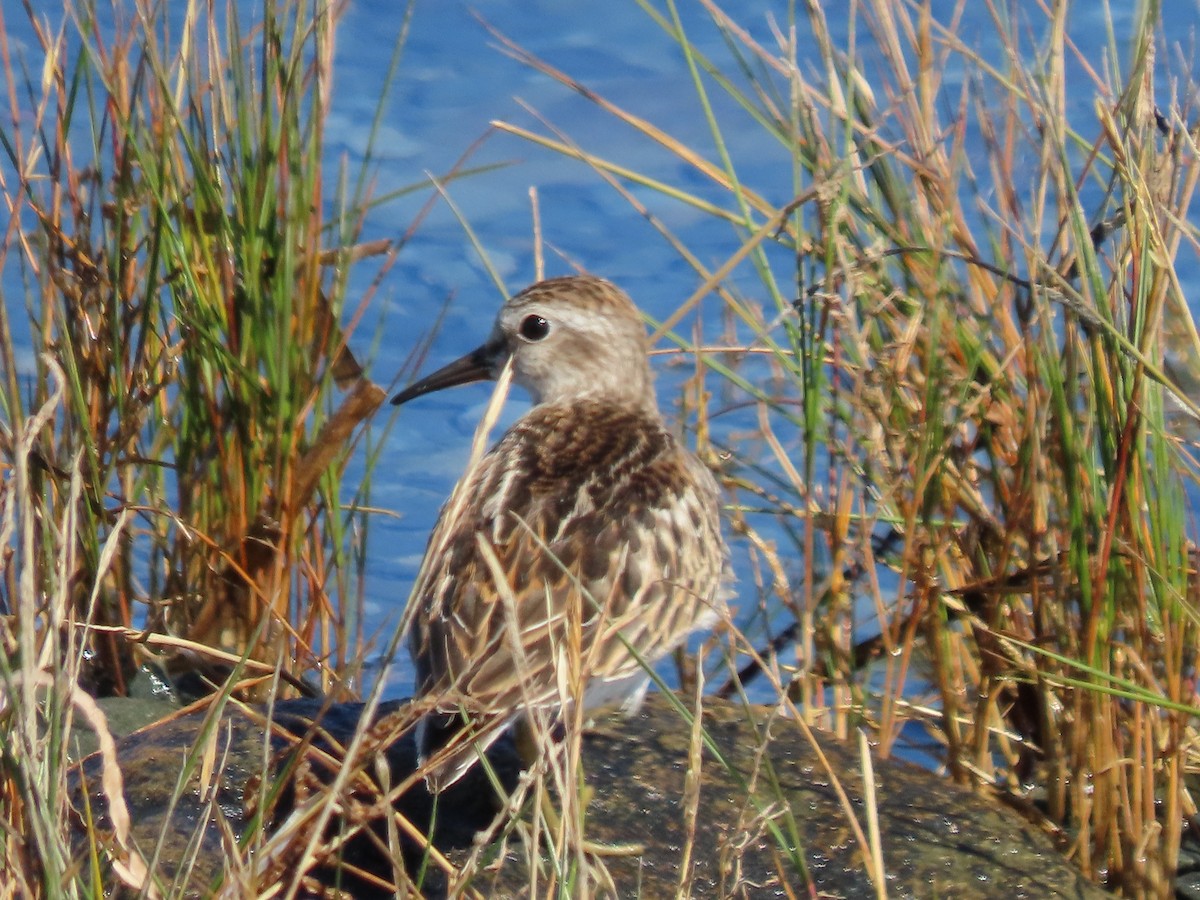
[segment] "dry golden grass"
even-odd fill
[[[1065,5],[1026,11],[1045,43],[1033,57],[1018,27],[989,6],[1006,53],[999,64],[978,56],[955,20],[894,0],[858,3],[852,42],[838,44],[818,3],[762,44],[714,0],[699,0],[729,41],[726,59],[703,58],[670,2],[645,12],[678,43],[711,135],[711,158],[505,40],[503,48],[657,147],[709,190],[663,182],[593,153],[544,118],[542,130],[495,125],[582,162],[615,189],[694,267],[698,287],[655,332],[690,363],[683,404],[702,453],[723,470],[732,527],[751,559],[740,604],[757,615],[692,685],[739,691],[720,671],[731,663],[778,700],[779,714],[850,737],[865,730],[886,754],[918,724],[938,742],[949,778],[1021,804],[1062,836],[1063,851],[1090,877],[1129,896],[1169,896],[1184,820],[1197,812],[1187,778],[1196,765],[1194,670],[1198,615],[1191,500],[1196,491],[1194,375],[1200,344],[1180,274],[1197,260],[1195,109],[1170,93],[1172,40],[1149,7],[1108,63],[1074,57]],[[6,891],[47,898],[87,893],[89,873],[69,867],[63,729],[76,714],[96,718],[79,689],[121,693],[140,660],[169,653],[213,661],[252,681],[241,694],[274,697],[279,667],[341,697],[365,645],[348,607],[360,596],[356,541],[366,497],[343,509],[338,475],[382,397],[344,347],[373,297],[346,303],[344,269],[392,249],[356,244],[367,197],[352,197],[345,220],[331,224],[320,164],[336,15],[284,3],[254,34],[193,2],[177,35],[153,17],[81,36],[83,53],[67,54],[65,32],[37,23],[47,66],[27,76],[15,66],[2,29],[0,51],[12,113],[0,132],[14,180],[0,186],[11,215],[0,266],[25,265],[38,372],[30,386],[18,382],[10,302],[0,307],[1,602],[0,715],[13,738],[0,755]],[[534,824],[497,823],[497,837],[525,847],[541,893],[584,893],[604,887],[605,867],[586,851],[587,805],[574,722],[561,752],[539,731],[543,762],[512,801]],[[369,733],[346,748],[352,763],[273,832],[230,852],[225,890],[300,891],[308,867],[331,851],[324,828],[362,777]],[[724,259],[706,261],[667,228],[646,196],[699,210],[735,233]],[[768,184],[743,178],[726,132],[753,127],[781,165]],[[872,815],[860,821],[846,801],[847,826],[873,855],[867,868],[881,893],[886,872]],[[135,854],[100,848],[84,867],[111,865],[128,884],[146,880]],[[726,318],[722,341],[682,334],[702,307]],[[698,761],[704,740],[694,692],[680,709]],[[429,861],[465,885],[491,851],[482,847],[462,874],[431,850]],[[547,793],[566,800],[557,821],[542,814]],[[1082,114],[1066,102],[1083,92],[1098,99]],[[681,891],[688,887],[691,845],[682,848]],[[217,766],[211,746],[196,749],[196,765]],[[781,856],[803,857],[780,831]],[[392,822],[393,844],[412,823]]]

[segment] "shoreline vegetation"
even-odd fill
[[[918,729],[930,739],[946,779],[1020,809],[1089,880],[1125,896],[1170,897],[1186,824],[1195,820],[1197,587],[1194,511],[1200,343],[1178,261],[1195,269],[1200,232],[1191,206],[1199,172],[1192,70],[1154,2],[1141,5],[1124,34],[1109,19],[1106,59],[1080,59],[1069,37],[1069,5],[989,7],[1004,53],[984,59],[959,23],[898,0],[863,0],[839,39],[818,4],[783,5],[766,44],[716,0],[698,0],[728,53],[709,59],[695,47],[673,2],[638,0],[646,26],[671,36],[710,134],[706,148],[688,146],[494,32],[500,50],[595,104],[597,117],[657,145],[681,175],[671,184],[594,153],[556,123],[491,125],[591,168],[693,267],[697,290],[655,328],[656,344],[690,372],[678,402],[690,439],[721,477],[730,532],[749,549],[756,577],[735,601],[752,616],[706,647],[707,666],[685,668],[684,687],[744,698],[736,672],[775,692],[782,718],[848,738],[864,733],[883,757]],[[221,709],[314,691],[333,700],[380,702],[379,686],[362,695],[362,659],[370,647],[362,618],[378,434],[367,427],[385,396],[346,346],[406,242],[363,242],[362,224],[386,198],[371,195],[372,155],[326,179],[325,135],[339,8],[294,3],[156,5],[90,0],[26,15],[40,45],[18,50],[0,27],[6,113],[0,120],[0,191],[9,212],[0,253],[0,631],[0,895],[56,898],[97,894],[104,882],[171,897],[181,889],[129,835],[118,757],[96,699],[125,695],[144,667],[211,681],[210,719],[184,768],[210,773]],[[230,848],[224,888],[296,894],[307,865],[333,851],[323,827],[364,764],[345,767],[296,827],[254,827]],[[590,894],[599,866],[584,851],[587,780],[569,762],[541,779],[575,803],[552,823],[540,781],[529,786],[528,852],[545,856],[556,893]],[[107,821],[70,808],[71,725],[83,720],[99,734]],[[655,211],[677,203],[725,225],[733,239],[724,260],[699,259]],[[724,136],[749,127],[782,163],[769,184],[743,173]],[[447,183],[487,175],[468,150],[408,189],[448,203]],[[879,897],[888,889],[869,810],[846,813]],[[792,826],[770,829],[805,894],[804,851]],[[699,304],[723,317],[720,342],[688,337]],[[384,91],[398,79],[413,6],[405,9]],[[348,271],[373,265],[372,289],[350,297]],[[680,727],[701,750],[703,730],[680,704]],[[342,482],[351,455],[367,460],[362,484]],[[282,874],[261,862],[285,851],[299,865]],[[357,734],[348,758],[376,737]],[[1082,113],[1067,97],[1094,96]]]

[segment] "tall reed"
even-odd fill
[[[0,26],[8,114],[0,128],[0,189],[9,217],[0,247],[6,301],[0,307],[0,506],[5,515],[0,567],[0,716],[19,740],[2,742],[3,860],[24,896],[68,896],[87,889],[67,863],[64,777],[71,719],[92,712],[88,695],[123,694],[143,662],[218,677],[240,659],[255,659],[336,694],[364,652],[361,612],[362,498],[344,492],[340,476],[366,419],[383,400],[383,391],[364,377],[346,342],[370,297],[347,301],[349,268],[394,247],[356,243],[369,202],[364,178],[345,171],[329,184],[324,129],[329,110],[337,5],[158,3],[83,0],[51,13],[25,7],[35,46],[16,47]],[[242,688],[252,697],[270,689],[250,679]]]
[[[754,640],[809,716],[842,733],[867,722],[886,751],[916,722],[928,729],[952,778],[1033,809],[1063,836],[1063,848],[1090,877],[1132,895],[1169,895],[1183,822],[1196,809],[1183,777],[1192,755],[1193,667],[1197,612],[1190,518],[1198,471],[1189,444],[1198,407],[1186,389],[1200,346],[1178,266],[1196,266],[1194,110],[1170,93],[1172,46],[1156,3],[1141,6],[1127,35],[1109,19],[1106,60],[1080,58],[1071,39],[1070,7],[988,6],[999,49],[985,56],[964,28],[962,6],[936,17],[929,6],[874,0],[855,5],[836,36],[820,3],[790,5],[767,32],[713,0],[702,0],[707,23],[669,1],[639,0],[646,15],[675,41],[709,134],[704,146],[686,144],[509,42],[507,52],[592,101],[621,127],[652,140],[687,173],[675,184],[589,151],[548,120],[535,130],[503,121],[498,127],[579,160],[619,190],[694,268],[699,287],[661,327],[660,336],[706,357],[709,401],[701,415],[739,499],[734,518],[760,562],[768,623],[788,611],[792,626]],[[664,225],[658,210],[684,204],[730,224],[735,232],[723,261],[713,264]],[[699,347],[673,329],[701,302],[721,305],[732,324],[728,345]],[[722,408],[759,407],[760,439],[722,443]],[[718,28],[729,52],[717,60],[701,54],[688,30]],[[746,157],[748,127],[758,133],[757,156]],[[1071,100],[1096,96],[1084,111]]]

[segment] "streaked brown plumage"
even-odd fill
[[[443,787],[458,779],[478,756],[462,738],[464,714],[470,725],[470,741],[485,749],[521,711],[533,707],[555,710],[579,700],[570,685],[585,684],[584,708],[642,695],[647,679],[643,663],[652,663],[721,615],[726,552],[720,535],[717,486],[708,470],[666,430],[657,408],[647,356],[648,342],[636,309],[626,295],[601,278],[578,276],[540,282],[508,300],[489,339],[481,348],[398,394],[394,403],[457,384],[496,376],[512,356],[514,381],[529,390],[535,403],[468,475],[459,504],[446,504],[430,539],[409,612],[410,646],[418,669],[418,696],[432,700],[444,719],[426,723],[420,739],[427,754],[455,739],[461,747],[435,771],[430,783]]]

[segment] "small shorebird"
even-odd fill
[[[479,348],[394,396],[396,405],[441,388],[497,377],[511,360],[513,380],[530,392],[534,405],[460,481],[431,535],[406,620],[417,673],[417,696],[434,710],[422,718],[417,737],[423,759],[432,759],[429,785],[439,789],[455,782],[518,715],[531,710],[560,712],[581,701],[585,710],[622,700],[635,709],[650,680],[644,668],[679,646],[691,632],[709,627],[724,611],[725,546],[720,533],[717,485],[708,469],[666,429],[655,401],[645,330],[632,301],[611,283],[589,275],[540,281],[511,298],[501,309],[489,339]]]

